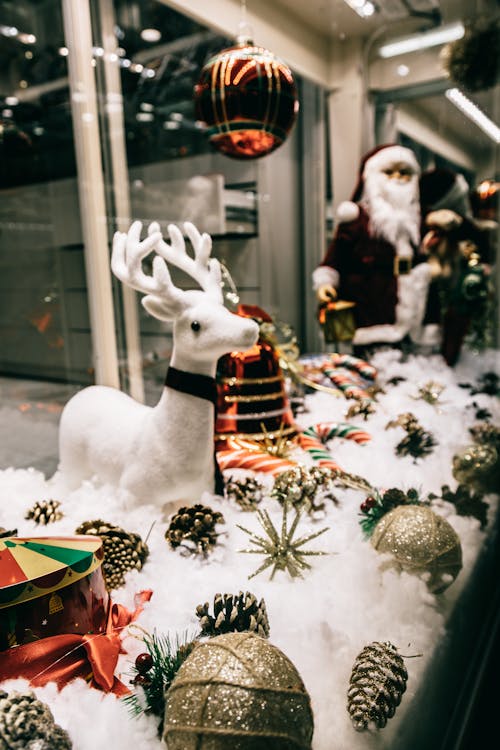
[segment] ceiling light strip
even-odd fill
[[[462,23],[458,22],[453,24],[438,27],[430,31],[410,36],[382,45],[379,49],[379,57],[388,58],[403,54],[441,45],[461,38],[464,34],[465,29]]]
[[[494,141],[498,144],[500,143],[500,128],[475,104],[457,88],[450,88],[445,91],[445,95],[456,107],[482,130]]]

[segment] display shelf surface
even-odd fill
[[[311,696],[315,719],[313,750],[441,750],[450,748],[449,724],[459,722],[453,707],[463,699],[467,684],[473,685],[478,651],[497,584],[495,576],[497,496],[489,496],[489,522],[483,531],[475,519],[457,515],[452,504],[436,501],[433,510],[446,517],[461,538],[464,567],[453,584],[441,595],[431,595],[421,579],[380,567],[384,559],[364,540],[359,525],[359,506],[366,496],[355,490],[336,489],[337,504],[329,503],[324,520],[302,519],[304,534],[328,526],[330,530],[309,545],[330,554],[310,559],[314,570],[295,582],[279,572],[271,582],[265,572],[248,582],[248,577],[259,565],[260,557],[237,552],[249,546],[247,537],[236,524],[261,532],[256,516],[223,499],[204,494],[202,501],[225,514],[219,543],[207,560],[183,556],[167,547],[164,537],[167,522],[144,496],[141,507],[115,489],[90,482],[68,494],[59,475],[48,481],[40,471],[13,468],[0,472],[0,526],[17,529],[21,536],[70,535],[82,521],[100,518],[140,534],[144,539],[155,522],[148,540],[151,555],[142,570],[129,573],[125,587],[113,593],[113,599],[132,609],[135,592],[149,587],[154,593],[137,622],[149,632],[196,635],[198,628],[195,607],[221,593],[247,590],[265,599],[270,623],[270,640],[294,662]],[[390,351],[377,354],[372,361],[379,369],[379,382],[386,391],[378,397],[377,411],[365,420],[351,419],[372,435],[372,441],[363,446],[337,437],[328,444],[331,454],[346,471],[362,475],[378,488],[417,488],[423,497],[438,492],[443,484],[457,485],[451,474],[452,456],[471,442],[468,428],[476,423],[477,408],[489,409],[493,423],[500,423],[499,400],[482,393],[474,395],[458,383],[475,383],[482,372],[498,369],[498,356],[468,357],[453,372],[437,357],[411,357],[402,362],[400,351]],[[131,718],[124,703],[76,681],[58,693],[54,685],[35,689],[38,696],[49,704],[57,722],[69,731],[76,750],[103,750],[112,744],[121,750],[162,749],[153,717]],[[372,641],[392,641],[404,655],[423,655],[405,660],[409,675],[407,690],[393,718],[382,731],[356,733],[346,712],[346,693],[353,662],[363,647]],[[438,443],[434,452],[421,460],[395,456],[395,446],[405,434],[398,428],[385,430],[387,422],[411,410],[425,428],[433,433]],[[345,421],[345,412],[352,402],[323,393],[308,394],[300,423],[303,428],[326,420]],[[23,516],[35,501],[58,499],[65,517],[42,530]],[[123,641],[128,653],[120,657],[117,675],[127,684],[134,658],[144,647],[132,634]],[[419,386],[432,379],[446,386],[437,406],[416,398]],[[267,497],[263,502],[276,524],[282,517],[276,501]],[[26,687],[26,682],[17,680],[1,687]],[[270,492],[272,478],[258,475]],[[393,386],[386,384],[395,376],[406,379]],[[301,454],[304,463],[312,463],[309,455]]]

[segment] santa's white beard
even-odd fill
[[[407,181],[391,179],[383,173],[367,176],[364,188],[361,203],[369,215],[370,229],[373,235],[384,239],[394,245],[398,256],[408,257],[413,255],[413,247],[418,245],[420,237],[420,212],[418,196],[418,180],[416,176]]]

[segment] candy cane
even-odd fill
[[[298,435],[296,439],[297,444],[304,450],[309,453],[314,460],[318,462],[319,466],[332,469],[334,471],[342,471],[341,467],[335,462],[329,452],[325,450],[322,442],[316,437],[310,434],[303,432]]]
[[[268,454],[260,453],[250,450],[243,449],[239,450],[222,451],[217,453],[217,460],[221,471],[231,468],[239,468],[252,470],[258,472],[270,473],[274,475],[285,471],[296,466],[298,462],[271,456]]]
[[[342,391],[347,398],[362,399],[366,399],[370,398],[367,392],[352,381],[352,375],[341,370],[332,368],[326,366],[322,369],[325,374],[334,384],[338,388]]]
[[[326,422],[319,423],[308,428],[304,431],[304,434],[313,437],[319,438],[323,444],[327,442],[334,437],[340,437],[351,440],[360,444],[368,443],[371,439],[371,435],[360,428],[345,422]]]
[[[370,380],[375,380],[377,373],[377,371],[375,367],[364,360],[348,354],[331,353],[330,358],[334,367],[346,367],[351,370],[357,371],[363,378]]]

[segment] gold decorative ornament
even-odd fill
[[[371,543],[378,552],[392,554],[392,567],[413,574],[424,575],[429,590],[434,593],[441,593],[454,581],[462,567],[462,551],[459,537],[449,523],[426,506],[412,505],[401,505],[388,512],[378,522],[371,537]]]
[[[500,478],[500,465],[498,452],[494,445],[486,443],[484,444],[470,445],[461,452],[457,454],[453,457],[452,472],[453,476],[459,484],[464,484],[478,490],[486,492],[498,492],[498,482]]]
[[[270,750],[310,750],[313,731],[313,717],[310,699],[302,680],[294,665],[281,651],[266,640],[251,633],[227,633],[198,644],[181,666],[166,695],[165,715],[163,737],[169,750]]]

